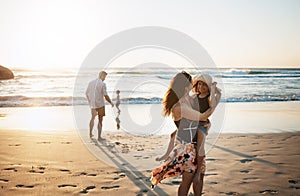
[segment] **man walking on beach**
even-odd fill
[[[91,139],[93,135],[92,132],[94,125],[94,120],[97,114],[98,116],[98,141],[104,140],[101,136],[102,128],[102,124],[103,118],[105,115],[105,100],[110,103],[113,108],[114,106],[109,96],[107,95],[106,84],[104,83],[105,77],[106,79],[107,74],[105,71],[101,71],[98,78],[91,81],[90,81],[86,90],[86,96],[90,106],[92,116],[89,124],[90,132],[90,137]]]

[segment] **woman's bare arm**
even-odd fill
[[[158,157],[154,160],[159,161],[166,160],[169,155],[173,149],[174,147],[175,138],[177,130],[175,130],[170,136],[170,138],[168,148],[166,152],[163,156],[159,157]]]
[[[210,106],[211,108],[215,108],[217,104],[216,103],[216,94],[215,96],[216,92],[216,85],[217,83],[215,82],[213,83],[212,84],[210,88]]]
[[[182,105],[182,106],[175,109],[180,110],[176,112],[180,112],[179,115],[180,113],[182,118],[183,117],[190,120],[199,121],[206,121],[209,116],[211,115],[212,111],[212,109],[208,109],[206,112],[202,113],[199,113],[201,112],[195,110],[190,107],[189,107],[186,105]]]

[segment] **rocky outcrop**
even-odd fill
[[[9,69],[0,65],[0,80],[4,80],[13,79],[14,77],[14,76],[13,72]]]

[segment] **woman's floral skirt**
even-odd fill
[[[178,176],[182,174],[184,172],[188,172],[193,173],[195,172],[197,168],[196,151],[196,144],[190,143],[186,143],[188,144],[177,144],[167,160],[163,163],[163,165],[157,168],[152,171],[152,175],[150,180],[152,184],[152,186],[154,186],[161,182],[162,180],[166,178]],[[201,165],[201,173],[204,174],[205,170],[205,157],[202,164]]]

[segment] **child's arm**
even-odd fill
[[[166,152],[163,156],[159,157],[158,157],[154,160],[159,161],[166,160],[169,155],[173,149],[174,147],[175,138],[177,130],[176,130],[170,135],[170,139],[167,151]]]
[[[216,87],[216,93],[215,97],[216,101],[216,107],[219,103],[221,98],[221,90],[220,89]]]
[[[212,82],[210,93],[210,106],[211,108],[215,108],[217,104],[216,99],[216,94],[215,96],[216,92],[216,84],[217,84],[215,81],[213,84]]]

